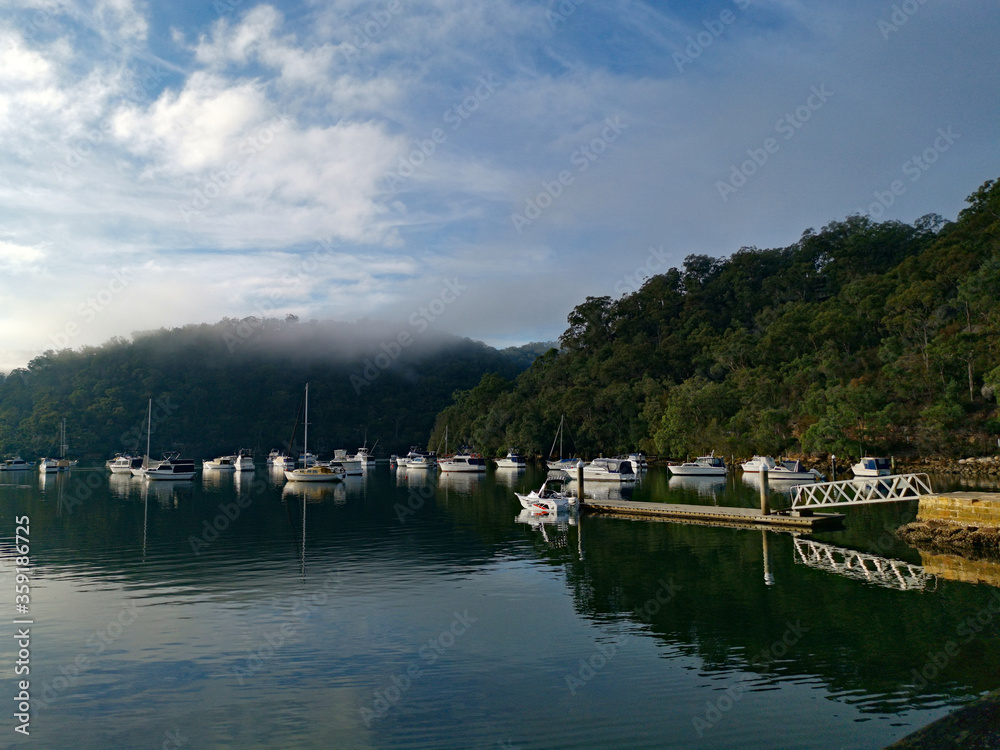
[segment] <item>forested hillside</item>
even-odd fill
[[[1000,182],[990,180],[975,192],[953,223],[930,214],[909,225],[854,216],[808,231],[792,246],[773,249],[743,248],[726,259],[691,254],[680,267],[650,278],[639,291],[617,299],[589,297],[570,314],[560,348],[549,351],[516,379],[490,373],[439,415],[429,443],[441,446],[447,427],[452,445],[466,439],[490,454],[517,445],[522,451],[548,453],[562,414],[575,451],[588,455],[620,453],[637,449],[677,457],[709,451],[739,455],[799,451],[858,456],[861,452],[953,456],[995,452],[1000,431],[996,395],[1000,380]]]
[[[136,448],[145,451],[148,398],[154,400],[152,454],[175,448],[194,458],[230,453],[241,447],[262,450],[288,448],[298,419],[295,446],[301,449],[303,385],[310,383],[309,449],[327,454],[340,447],[352,452],[366,440],[369,448],[377,442],[381,456],[425,442],[436,414],[447,405],[454,390],[472,388],[486,371],[499,371],[512,378],[524,367],[482,343],[387,324],[305,323],[291,317],[285,320],[251,318],[133,334],[133,341],[115,339],[101,346],[45,353],[25,367],[0,377],[0,454],[32,458],[58,454],[60,421],[65,418],[70,457],[93,459]]]

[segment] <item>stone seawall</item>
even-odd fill
[[[921,496],[916,520],[897,530],[896,535],[908,544],[919,548],[958,552],[963,555],[983,556],[993,558],[1000,556],[1000,494],[970,491]]]

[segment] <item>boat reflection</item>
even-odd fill
[[[344,482],[327,483],[323,482],[287,482],[282,489],[282,499],[286,501],[290,499],[303,499],[308,503],[332,502],[337,505],[346,503],[347,491]]]
[[[695,492],[701,497],[717,500],[725,493],[727,478],[723,476],[674,475],[669,478],[668,487],[672,489],[682,489]]]
[[[513,467],[497,467],[494,474],[496,482],[511,488],[515,487],[520,479],[525,475],[525,467]]]
[[[481,485],[486,472],[441,472],[437,478],[439,488],[454,490],[467,494],[473,494]],[[411,486],[415,486],[419,483],[411,482]]]

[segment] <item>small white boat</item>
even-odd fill
[[[213,458],[215,459],[203,460],[203,470],[224,471],[234,471],[236,468],[236,456],[232,455]]]
[[[618,458],[597,458],[583,466],[584,481],[618,482],[620,483],[636,481],[636,474],[629,460]],[[570,479],[575,479],[577,475],[576,468],[568,470]]]
[[[133,476],[145,477],[150,480],[188,480],[193,478],[196,473],[194,459],[182,459],[177,452],[164,453],[163,459],[155,463],[144,462],[148,465],[131,470]]]
[[[351,459],[352,460],[360,461],[362,466],[367,468],[369,465],[373,465],[375,462],[375,458],[366,447],[360,447]]]
[[[438,459],[437,463],[443,472],[454,472],[473,473],[486,471],[486,461],[480,454],[472,453],[468,446],[463,446],[458,453]]]
[[[864,457],[856,464],[852,466],[852,470],[855,477],[872,477],[889,476],[892,472],[892,464],[890,458],[878,457]]]
[[[526,462],[523,456],[511,448],[508,452],[506,458],[495,459],[498,469],[522,469],[526,468]]]
[[[299,457],[297,463],[307,468],[316,465],[318,460],[317,456],[305,450]]]
[[[107,462],[107,466],[113,474],[131,474],[132,468],[141,468],[143,461],[142,456],[133,456],[129,454],[118,454],[115,458]]]
[[[672,474],[679,476],[726,476],[726,467],[722,457],[714,457],[714,451],[706,456],[700,456],[695,461],[689,462],[685,462],[679,465],[668,465],[668,468]]]
[[[577,504],[577,497],[548,487],[549,480],[546,480],[539,489],[525,494],[515,493],[524,509],[533,513],[556,513]]]
[[[14,457],[5,460],[0,466],[0,471],[17,471],[30,470],[32,464],[30,464],[19,457]]]
[[[806,469],[799,460],[786,460],[778,463],[768,471],[768,477],[769,481],[819,481],[825,478],[819,471],[813,469]]]
[[[429,470],[438,468],[437,458],[435,453],[423,453],[415,455],[411,455],[404,467],[408,470]]]
[[[235,470],[239,472],[246,471],[254,471],[255,467],[252,453],[253,452],[247,449],[241,449],[235,461]]]
[[[760,456],[754,455],[750,460],[741,464],[741,468],[744,473],[759,473],[762,469],[765,465],[769,471],[773,470],[776,464],[773,458],[769,456]]]
[[[640,452],[636,453],[627,454],[626,459],[632,464],[633,468],[636,472],[648,470],[648,463],[644,454]]]
[[[295,458],[286,454],[279,454],[273,458],[271,464],[274,468],[287,469],[295,468]]]
[[[358,476],[363,475],[363,466],[361,461],[348,457],[346,450],[340,449],[335,449],[333,461],[325,462],[321,462],[321,465],[334,466],[339,466],[345,470],[345,475],[352,476]]]
[[[39,458],[38,465],[38,469],[40,473],[54,473],[60,470],[58,459],[48,458]]]
[[[266,459],[266,465],[273,465],[276,458],[282,455],[281,452],[276,449],[272,449],[269,453]]]

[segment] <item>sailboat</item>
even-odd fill
[[[149,398],[149,405],[147,427],[147,450],[141,467],[131,469],[132,475],[142,477],[151,480],[191,480],[195,475],[196,471],[193,459],[181,459],[178,452],[165,453],[163,459],[154,464],[149,460],[151,429],[151,398]]]
[[[283,471],[287,481],[314,482],[329,482],[342,480],[346,472],[344,468],[337,466],[315,465]],[[308,438],[308,384],[305,385],[305,392],[304,433],[303,454],[308,456],[307,442]]]
[[[41,458],[38,465],[40,473],[53,473],[61,471],[67,471],[70,467],[70,462],[64,457],[67,449],[65,434],[65,419],[63,419],[60,428],[60,459],[46,458]]]
[[[562,458],[563,452],[564,415],[562,415],[549,455],[553,454],[557,440],[559,443],[559,459],[555,460],[547,460],[546,465],[550,470],[575,471],[576,467],[580,463],[580,459],[574,458]]]

